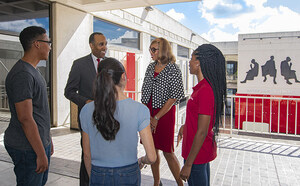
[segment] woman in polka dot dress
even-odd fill
[[[151,167],[154,179],[154,186],[161,185],[159,168],[160,164],[159,150],[163,151],[164,157],[166,158],[169,167],[178,185],[184,185],[179,175],[180,173],[180,165],[174,153],[174,140],[175,118],[175,105],[179,103],[180,99],[184,98],[184,91],[181,71],[175,63],[176,60],[172,52],[171,46],[167,40],[163,38],[157,38],[151,42],[150,48],[149,48],[151,56],[154,62],[150,63],[146,71],[142,89],[142,102],[149,108],[151,116],[150,120],[154,142],[157,156],[157,160]]]

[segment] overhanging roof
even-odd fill
[[[59,2],[59,3],[74,7],[75,8],[83,10],[87,12],[93,12],[109,10],[120,9],[130,8],[143,7],[162,4],[176,3],[185,2],[198,1],[196,0],[50,0],[48,1],[55,2]]]
[[[36,18],[45,17],[49,15],[49,3],[45,2],[46,1],[30,0],[0,0],[0,22],[17,20],[26,19]]]
[[[173,3],[185,2],[196,1],[194,0],[0,0],[0,22],[10,21],[35,18],[45,17],[49,15],[49,2],[55,2],[81,10],[88,12],[93,12],[110,10],[140,7],[145,7],[155,5]]]

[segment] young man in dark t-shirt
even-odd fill
[[[13,67],[8,74],[5,81],[6,89],[9,101],[9,105],[11,113],[11,119],[8,127],[5,132],[4,139],[5,148],[11,157],[14,163],[14,171],[16,175],[17,185],[34,185],[36,186],[45,185],[48,175],[48,169],[50,161],[50,157],[53,153],[53,146],[50,134],[50,116],[45,79],[36,68],[40,60],[47,60],[51,49],[51,44],[44,28],[32,26],[24,29],[20,34],[19,38],[24,50],[24,55]]]

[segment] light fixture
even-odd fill
[[[153,11],[154,10],[152,6],[148,6],[144,8],[146,9],[144,10],[149,11]]]
[[[193,38],[193,37],[197,35],[196,34],[192,32],[191,34],[190,41],[191,43]]]

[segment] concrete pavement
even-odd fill
[[[211,185],[235,186],[244,185],[248,185],[293,186],[300,186],[300,144],[299,140],[274,140],[256,137],[242,136],[235,135],[231,137],[225,134],[220,134],[218,145],[218,156],[211,164]],[[78,131],[70,130],[68,126],[65,126],[51,129],[55,151],[51,159],[49,179],[46,186],[66,186],[79,185],[79,181],[78,177],[80,162],[81,151],[80,144],[80,135]],[[0,117],[0,185],[5,186],[9,186],[16,185],[15,178],[13,171],[13,165],[3,145],[3,133],[9,122]],[[161,155],[162,159],[161,164],[161,175],[163,184],[171,186],[176,185],[174,179],[162,154]],[[153,180],[150,165],[142,171],[142,185],[147,186],[153,185]],[[183,160],[181,156],[181,146],[175,149],[175,153],[182,165]],[[139,156],[144,154],[143,146],[139,145]]]

